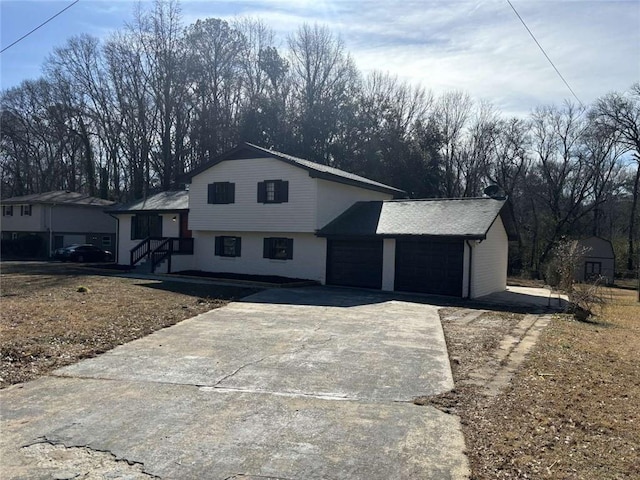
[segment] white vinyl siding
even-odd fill
[[[194,177],[189,189],[189,205],[190,211],[189,224],[190,230],[227,231],[247,231],[314,232],[316,228],[316,199],[317,189],[315,180],[310,177],[307,171],[273,158],[261,158],[259,159],[243,159],[223,161]],[[287,203],[258,203],[257,198],[258,182],[276,179],[289,181],[289,197]],[[216,182],[235,182],[235,204],[207,204],[207,185]]]
[[[317,179],[317,222],[316,226],[319,230],[333,220],[358,201],[365,201],[386,200],[394,198],[391,194],[384,193],[358,187],[321,179]]]
[[[389,291],[394,291],[395,271],[395,257],[396,239],[390,238],[383,239],[383,267],[382,286],[382,290]]]
[[[262,275],[272,275],[313,280],[324,283],[325,279],[326,249],[326,240],[309,233],[271,232],[221,231],[193,231],[194,241],[194,264],[198,270],[217,272]],[[278,260],[263,258],[264,237],[284,237],[293,239],[293,258],[289,260]],[[225,257],[215,256],[215,236],[236,236],[242,239],[242,255],[238,257]]]
[[[471,297],[475,298],[497,292],[506,290],[507,267],[508,261],[508,238],[500,216],[498,216],[489,230],[487,234],[487,238],[473,247],[472,260],[473,264],[472,275]]]

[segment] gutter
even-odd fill
[[[468,287],[467,298],[471,300],[472,276],[472,263],[473,257],[472,250],[473,248],[469,240],[466,240],[466,244],[468,245],[469,251],[469,256],[468,277]]]
[[[119,246],[120,248],[119,241],[119,218],[110,213],[107,214],[116,220],[116,235],[115,250],[114,255],[116,264],[119,264]]]

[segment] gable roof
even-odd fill
[[[48,204],[93,207],[103,207],[113,205],[115,202],[94,197],[85,194],[62,190],[64,191],[56,191],[13,197],[1,200],[0,203],[8,205],[17,204]]]
[[[189,207],[189,200],[188,191],[184,190],[178,191],[168,191],[160,192],[149,197],[132,201],[127,203],[115,205],[105,210],[108,213],[124,213],[147,212],[157,212],[186,211]]]
[[[336,182],[391,194],[397,197],[406,197],[406,192],[391,186],[380,183],[370,179],[335,168],[268,149],[246,142],[245,142],[214,160],[204,164],[185,175],[185,178],[189,181],[195,176],[223,161],[267,157],[273,158],[308,171],[310,176],[314,178],[319,178]]]
[[[597,236],[592,236],[584,238],[573,240],[579,247],[588,249],[588,251],[584,252],[584,257],[615,259],[615,255],[613,246],[610,240]]]
[[[460,199],[434,199],[378,201],[358,202],[334,220],[318,231],[318,236],[427,236],[478,239],[485,239],[488,231],[497,217],[501,215],[509,240],[517,239],[517,235],[511,213],[506,200],[501,200],[490,198],[464,198]]]

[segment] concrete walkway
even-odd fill
[[[2,478],[43,478],[302,479],[463,479],[469,476],[459,419],[429,406],[413,405],[413,398],[439,394],[454,388],[447,353],[436,307],[391,299],[383,293],[314,288],[268,290],[178,324],[102,355],[53,372],[52,376],[1,391],[2,416],[0,448]]]

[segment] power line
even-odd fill
[[[553,68],[575,98],[584,109],[584,104],[578,97],[572,88],[549,57],[544,49],[538,41],[523,19],[517,11],[513,5],[510,0],[506,0],[514,12],[528,32],[537,45]]]
[[[0,54],[13,46],[21,41],[58,16],[67,10],[80,1],[81,0],[75,0],[75,1],[51,17],[27,33],[6,47],[0,50]]]

